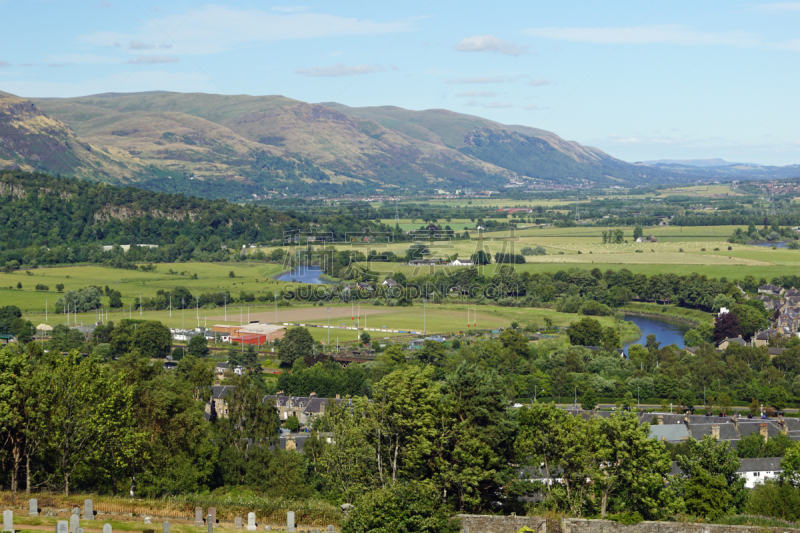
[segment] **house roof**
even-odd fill
[[[686,439],[690,436],[688,430],[684,424],[667,424],[663,425],[651,425],[650,430],[650,438],[658,440],[665,440],[669,442],[674,442]]]
[[[741,337],[737,337],[735,338],[726,338],[723,342],[735,343],[741,346],[746,346],[746,341],[744,341]]]
[[[216,400],[217,399],[222,399],[232,392],[235,386],[226,385],[224,386],[211,386],[212,395],[212,399]]]

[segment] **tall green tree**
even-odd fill
[[[281,341],[278,348],[278,355],[281,361],[284,366],[291,366],[297,359],[313,355],[313,350],[314,342],[312,337],[307,328],[301,327],[295,327],[287,330],[284,337]]]
[[[718,478],[723,480],[725,484],[725,489],[730,496],[730,506],[735,510],[742,510],[746,502],[747,494],[745,487],[746,480],[737,473],[740,463],[735,450],[731,449],[728,443],[724,441],[718,441],[710,435],[706,435],[699,441],[691,438],[688,442],[688,450],[686,454],[677,456],[677,463],[685,479],[691,480],[697,471],[702,478],[701,486],[706,480],[706,474],[712,478]]]
[[[158,321],[144,321],[146,322],[136,324],[135,330],[132,341],[132,348],[138,349],[142,355],[151,358],[163,358],[170,353],[172,338],[170,330],[165,325]]]
[[[446,377],[442,390],[442,409],[439,416],[439,435],[436,453],[434,481],[453,499],[453,505],[461,511],[475,511],[486,509],[504,492],[500,489],[514,477],[510,464],[517,427],[512,415],[506,408],[508,401],[504,394],[503,378],[494,370],[486,370],[474,365],[462,363]],[[508,505],[514,504],[512,497]]]

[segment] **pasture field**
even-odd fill
[[[525,207],[543,206],[548,207],[557,207],[575,204],[574,194],[572,200],[536,199],[525,200],[515,199],[487,198],[440,199],[425,200],[423,203],[430,205],[448,207],[493,207],[502,208]],[[592,200],[586,198],[586,194],[582,193],[582,198],[579,202],[584,203]],[[378,206],[383,204],[374,204]]]
[[[111,289],[120,291],[125,307],[139,299],[139,292],[144,297],[154,297],[159,289],[169,291],[178,286],[185,286],[194,294],[226,290],[237,296],[242,289],[250,293],[277,291],[284,283],[270,279],[283,270],[281,265],[262,263],[191,263],[156,264],[155,271],[146,272],[98,266],[78,266],[30,269],[31,275],[27,275],[23,270],[8,274],[0,273],[0,305],[16,305],[23,310],[44,309],[46,300],[51,309],[61,294],[56,291],[56,285],[61,284],[65,286],[64,291],[80,289],[92,285],[104,288],[107,284]],[[48,285],[49,291],[34,291],[36,284]],[[228,276],[232,270],[235,274],[234,279]],[[22,284],[22,290],[16,288],[18,283]],[[197,279],[192,279],[192,274],[197,274]]]
[[[741,195],[738,192],[731,189],[730,185],[698,185],[700,186],[680,187],[658,190],[659,196],[663,197],[679,195],[687,196],[708,197],[725,194],[732,195]]]

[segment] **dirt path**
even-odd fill
[[[283,310],[278,310],[278,323],[301,323],[314,320],[324,320],[329,316],[326,307],[310,307],[306,308]],[[356,316],[357,311],[341,307],[332,307],[330,311],[330,319],[346,318],[350,320],[352,316]],[[268,311],[255,313],[251,311],[249,315],[251,321],[257,320],[263,323],[274,323],[276,315],[274,311]],[[362,307],[360,312],[362,319],[365,315],[370,318],[381,314],[393,313],[393,310],[377,309],[366,309]],[[240,315],[238,311],[230,310],[227,316],[229,322],[238,321]],[[218,316],[208,317],[208,319],[221,322],[225,320],[224,314]],[[243,316],[246,318],[246,311]]]

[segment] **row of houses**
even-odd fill
[[[313,393],[308,396],[289,396],[280,392],[275,395],[267,395],[262,398],[262,402],[274,404],[280,420],[285,422],[289,417],[296,416],[302,426],[310,426],[313,420],[325,413],[330,401],[340,402],[350,400],[343,400],[337,395],[334,399],[322,398]],[[211,386],[211,397],[205,408],[205,414],[208,419],[213,416],[222,417],[228,417],[228,406],[226,397],[233,392],[235,386],[227,385]]]

